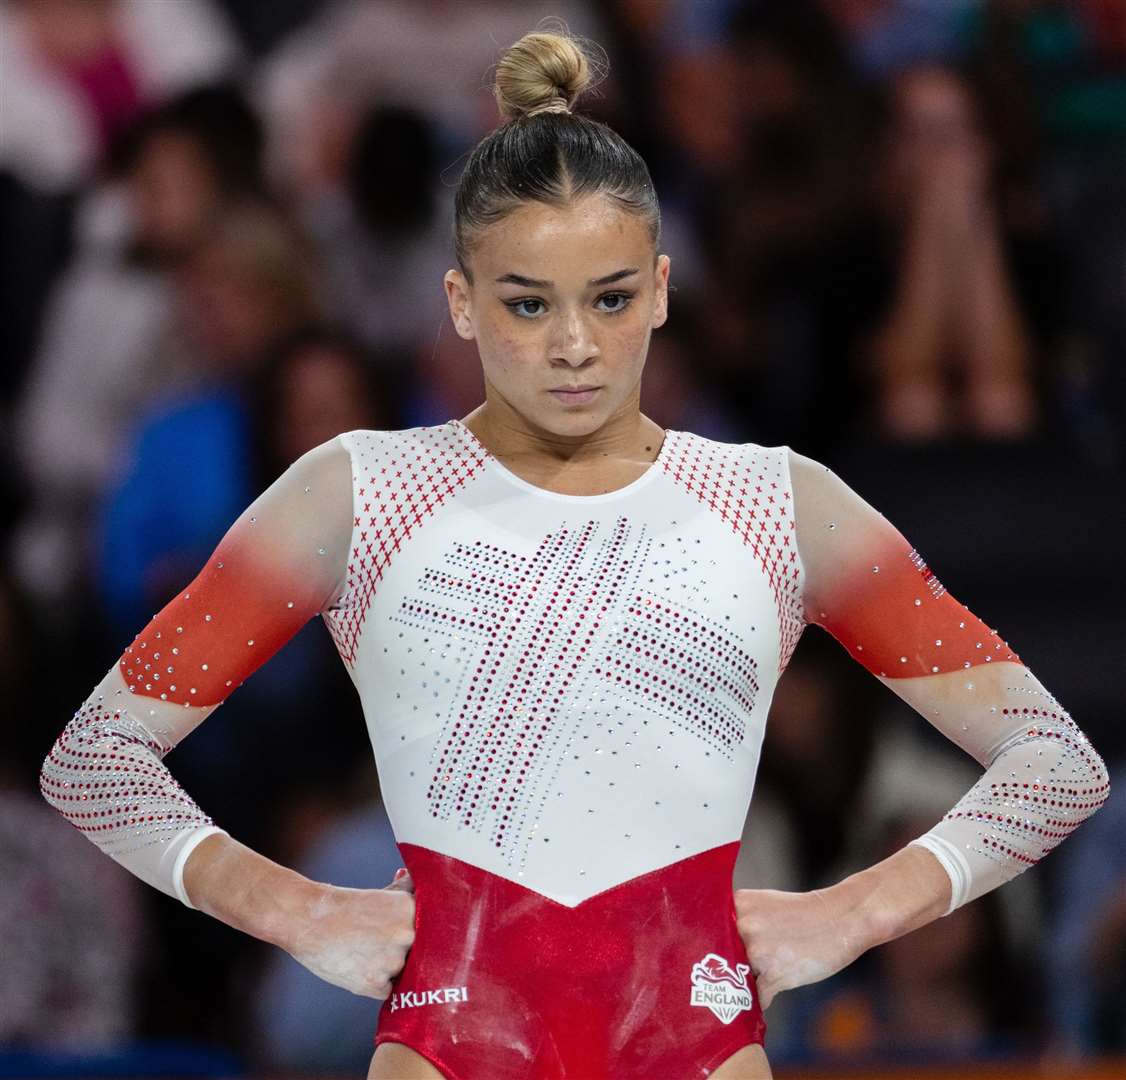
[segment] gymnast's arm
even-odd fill
[[[773,992],[828,976],[870,947],[892,939],[956,909],[1034,865],[1104,802],[1110,786],[1105,765],[1071,717],[1000,637],[947,592],[902,534],[825,466],[789,450],[798,551],[802,565],[805,620],[822,626],[859,662],[983,767],[983,775],[935,827],[894,855],[828,889],[816,890],[810,901],[839,932],[837,943],[810,941],[804,976],[792,965],[783,973],[773,946]]]
[[[176,595],[133,640],[66,726],[43,763],[40,781],[43,796],[105,853],[148,884],[243,931],[283,947],[323,979],[373,997],[388,989],[382,977],[397,971],[411,938],[408,907],[414,902],[401,891],[340,889],[311,881],[249,849],[216,825],[177,783],[162,759],[315,614],[331,609],[345,592],[353,520],[351,460],[340,437],[307,452],[270,486],[235,521],[196,578]],[[365,960],[349,941],[383,941],[365,971],[356,961]]]

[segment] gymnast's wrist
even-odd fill
[[[895,939],[936,919],[946,913],[950,900],[950,880],[944,869],[930,852],[920,847],[909,845],[888,858],[846,879],[837,888],[845,891],[849,899],[846,906],[853,931],[867,949]]]
[[[183,872],[184,887],[193,906],[232,927],[264,941],[284,947],[296,933],[315,902],[316,891],[322,886],[256,852],[224,833],[206,837],[189,856]]]

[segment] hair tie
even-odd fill
[[[567,103],[566,99],[557,95],[547,103],[525,113],[525,116],[530,117],[544,112],[563,113],[570,113],[571,111]]]

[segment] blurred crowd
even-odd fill
[[[452,264],[452,194],[465,153],[497,122],[488,73],[499,52],[550,14],[607,49],[610,75],[580,107],[618,129],[647,159],[658,190],[676,294],[650,350],[642,408],[661,424],[720,439],[788,445],[828,463],[914,541],[951,591],[1008,639],[1102,749],[1113,774],[1126,755],[1121,724],[1123,482],[1126,462],[1126,0],[181,0],[5,0],[0,8],[0,330],[0,690],[10,715],[0,774],[0,1048],[101,1053],[156,1039],[218,1049],[252,1068],[357,1073],[369,1058],[378,1004],[319,982],[288,958],[142,885],[94,849],[37,796],[37,768],[63,725],[136,632],[200,566],[240,509],[300,454],[343,430],[436,423],[468,413],[483,396],[475,351],[451,330],[440,279]],[[1031,876],[867,957],[831,982],[782,996],[767,1016],[774,1062],[928,1061],[1035,1055],[1061,1061],[1126,1049],[1126,794],[1121,782],[1104,811]],[[980,771],[811,627],[777,691],[736,885],[800,889],[827,884],[927,830]],[[240,840],[318,880],[359,887],[385,886],[399,864],[357,699],[324,629],[312,623],[167,759],[172,771],[208,814]]]

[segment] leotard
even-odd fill
[[[398,432],[351,431],[305,455],[244,512],[197,577],[142,630],[63,732],[43,767],[42,791],[79,829],[132,872],[190,905],[182,880],[184,860],[199,841],[219,829],[174,781],[161,758],[314,614],[322,616],[362,700],[387,810],[416,891],[416,939],[379,1017],[376,1042],[397,1041],[416,1049],[449,1078],[704,1077],[743,1046],[765,1038],[757,987],[734,921],[732,877],[774,687],[807,623],[823,625],[862,664],[986,767],[982,778],[938,825],[916,841],[937,857],[951,880],[951,910],[1035,863],[1107,797],[1106,768],[1074,722],[999,636],[949,594],[904,536],[830,471],[786,447],[724,444],[669,430],[654,463],[634,482],[604,495],[567,496],[534,487],[509,471],[459,422]]]

